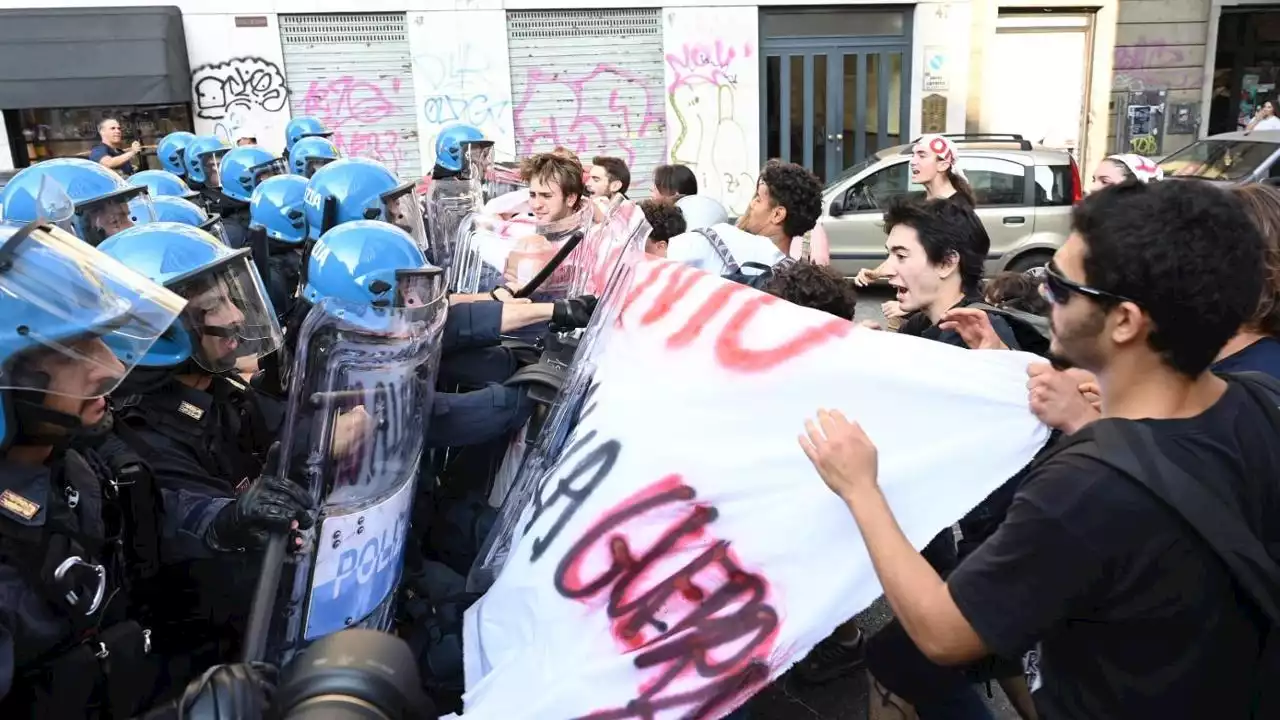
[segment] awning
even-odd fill
[[[0,10],[0,109],[166,104],[190,102],[191,96],[190,73],[181,12],[177,7],[83,8]]]

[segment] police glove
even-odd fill
[[[584,295],[579,297],[557,300],[554,303],[551,326],[554,331],[563,332],[586,327],[589,323],[599,300],[594,295]]]
[[[137,720],[215,720],[265,717],[270,710],[279,675],[275,667],[262,663],[238,663],[215,666],[188,684],[181,697],[152,709]]]
[[[275,476],[278,463],[279,443],[274,443],[269,451],[262,475],[234,500],[219,511],[210,527],[209,543],[215,550],[224,551],[263,546],[269,534],[281,534],[291,532],[296,521],[298,529],[308,529],[313,525],[312,513],[314,503],[309,492],[289,479]]]

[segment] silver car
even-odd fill
[[[958,163],[978,197],[976,210],[990,236],[991,244],[985,269],[989,275],[1004,270],[1022,271],[1044,265],[1069,234],[1071,206],[1081,198],[1082,181],[1075,159],[1065,151],[1036,147],[1018,135],[946,135],[959,146]],[[913,144],[886,148],[853,167],[825,188],[822,201],[826,210],[821,222],[830,242],[831,265],[850,278],[863,268],[876,269],[887,257],[882,217],[892,198],[912,193],[923,195],[924,187],[910,182],[909,163]]]

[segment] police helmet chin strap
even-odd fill
[[[113,428],[113,421],[110,413],[106,412],[101,420],[91,425],[85,425],[79,416],[51,409],[43,404],[43,395],[34,391],[15,391],[12,404],[17,419],[18,429],[12,444],[16,445],[64,447],[78,440],[101,438]],[[36,429],[43,425],[60,427],[64,432],[43,432]]]

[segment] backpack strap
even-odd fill
[[[694,231],[704,236],[712,246],[726,267],[722,274],[734,274],[740,272],[741,268],[724,242],[715,231],[710,228],[700,228]]]
[[[1280,566],[1268,553],[1261,540],[1252,533],[1242,518],[1242,513],[1221,495],[1170,460],[1160,449],[1150,428],[1142,423],[1127,420],[1109,419],[1096,421],[1083,431],[1090,434],[1098,450],[1097,459],[1114,468],[1144,487],[1180,516],[1213,550],[1224,562],[1233,578],[1273,625],[1280,626]]]

